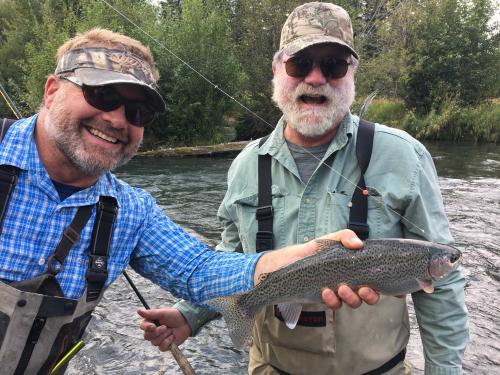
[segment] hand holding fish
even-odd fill
[[[311,256],[321,251],[323,247],[318,240],[340,241],[345,248],[356,250],[363,248],[363,243],[356,235],[353,231],[347,229],[332,233],[306,243],[287,247],[282,249],[268,252],[261,258],[257,264],[254,277],[254,285],[258,284],[262,276],[275,271],[308,256]],[[336,309],[340,308],[343,302],[353,308],[359,307],[364,302],[371,305],[378,303],[379,294],[367,287],[361,287],[355,293],[351,288],[346,285],[341,285],[336,293],[330,289],[325,288],[322,293],[322,300],[329,308]]]
[[[143,319],[140,324],[140,329],[144,331],[144,339],[151,342],[152,346],[157,346],[161,352],[169,350],[172,342],[180,346],[191,334],[191,328],[182,314],[176,308],[161,308],[148,310],[140,309],[138,313]],[[301,259],[315,254],[323,250],[320,242],[313,240],[308,243],[286,247],[282,249],[269,252],[263,255],[257,264],[254,277],[255,286],[259,283],[262,276],[275,271]],[[364,302],[371,305],[378,302],[379,295],[370,288],[363,287],[355,292],[346,285],[341,285],[336,293],[326,287],[322,293],[323,303],[333,309],[341,308],[343,302],[353,308],[357,308]],[[322,240],[339,241],[346,248],[355,250],[363,248],[363,242],[350,230],[343,230],[318,238]],[[155,320],[159,322],[160,326],[154,324]]]
[[[300,317],[303,304],[318,303],[324,299],[325,289],[339,290],[342,286],[349,285],[354,288],[367,286],[389,296],[397,296],[422,290],[428,294],[434,291],[434,282],[445,278],[459,266],[462,252],[452,246],[419,240],[394,238],[390,239],[370,239],[365,241],[362,249],[355,251],[347,250],[346,245],[352,237],[342,231],[316,240],[316,245],[307,244],[294,246],[267,254],[259,260],[264,263],[257,267],[259,281],[250,292],[224,297],[218,297],[205,302],[209,306],[223,315],[235,348],[241,348],[247,343],[257,314],[265,307],[275,305],[288,328],[294,329]],[[281,256],[277,258],[271,256],[280,252]]]
[[[144,318],[140,324],[140,329],[144,331],[144,339],[151,342],[152,345],[158,347],[160,351],[164,352],[169,350],[173,341],[178,345],[181,345],[191,334],[191,328],[190,326],[180,311],[174,308],[161,308],[159,309],[153,309],[149,310],[141,309],[137,311],[140,316]],[[156,326],[155,321],[159,322],[161,326]]]

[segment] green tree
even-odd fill
[[[24,91],[24,82],[25,76],[22,64],[26,57],[26,52],[30,44],[34,40],[35,32],[34,27],[39,22],[41,11],[43,4],[36,1],[24,0],[15,1],[13,0],[5,0],[0,2],[0,62],[0,80],[20,110],[24,113],[28,113],[32,110],[23,102],[21,95]],[[12,115],[9,110],[7,114]]]
[[[239,78],[239,67],[231,47],[229,21],[228,14],[222,11],[217,1],[185,0],[181,2],[181,11],[176,13],[176,18],[163,20],[163,33],[161,40],[165,47],[162,56],[163,64],[167,64],[168,73],[162,81],[161,86],[167,102],[167,113],[162,122],[162,128],[156,130],[171,141],[189,144],[207,141],[222,141],[222,128],[225,123],[225,116],[231,113],[234,103],[208,81],[230,94],[235,92]]]
[[[418,113],[425,114],[440,108],[442,104],[451,99],[456,100],[459,105],[477,104],[486,99],[498,95],[499,79],[499,40],[498,29],[490,21],[493,9],[491,0],[423,0],[402,2],[395,1],[392,5],[392,14],[380,24],[379,36],[384,47],[383,52],[369,61],[367,68],[363,75],[365,87],[382,87],[385,92],[403,98],[410,108],[415,108]]]
[[[232,29],[232,38],[244,75],[244,79],[241,83],[237,98],[256,114],[253,114],[240,108],[239,114],[238,137],[242,139],[254,138],[267,134],[271,131],[279,117],[280,113],[271,100],[272,92],[272,71],[271,66],[273,55],[279,48],[281,29],[288,15],[302,1],[294,0],[241,0],[236,2],[233,17],[231,21]]]

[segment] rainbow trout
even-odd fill
[[[422,289],[428,293],[434,292],[433,282],[444,277],[457,268],[461,257],[461,251],[451,246],[422,241],[407,239],[374,239],[365,241],[363,250],[347,250],[338,241],[320,240],[323,249],[314,255],[302,259],[271,273],[264,275],[258,285],[247,293],[212,299],[205,303],[223,314],[234,345],[240,348],[245,344],[251,333],[256,314],[265,306],[277,304],[288,327],[293,329],[298,321],[303,303],[321,303],[321,292],[326,287],[336,290],[340,284],[346,284],[354,288],[368,286],[382,294],[394,296],[408,294]]]

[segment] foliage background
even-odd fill
[[[0,81],[24,115],[34,113],[42,101],[44,80],[55,69],[55,50],[69,37],[93,27],[104,27],[136,38],[152,48],[161,75],[160,88],[168,104],[167,112],[157,118],[146,134],[146,145],[216,143],[223,140],[223,127],[229,125],[236,127],[238,139],[256,138],[270,132],[280,115],[271,100],[271,59],[279,44],[281,26],[290,12],[305,1],[287,0],[58,0],[0,0]],[[500,41],[498,16],[500,12],[498,0],[337,0],[337,4],[343,6],[350,14],[353,21],[356,48],[361,58],[357,78],[357,100],[352,110],[356,112],[363,98],[377,89],[379,99],[374,101],[365,117],[405,129],[419,138],[486,141],[500,140]],[[12,116],[5,104],[0,102],[0,116]],[[253,111],[248,111],[224,94],[222,90]]]

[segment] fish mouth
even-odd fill
[[[447,249],[447,254],[446,254],[449,260],[450,265],[453,266],[454,269],[457,268],[460,263],[462,258],[462,254],[460,250],[453,246],[449,246],[448,244]]]
[[[461,261],[462,255],[461,251],[454,247],[446,245],[441,245],[445,247],[444,251],[437,254],[432,257],[429,267],[429,274],[433,280],[438,280],[443,278],[456,269],[457,269]]]

